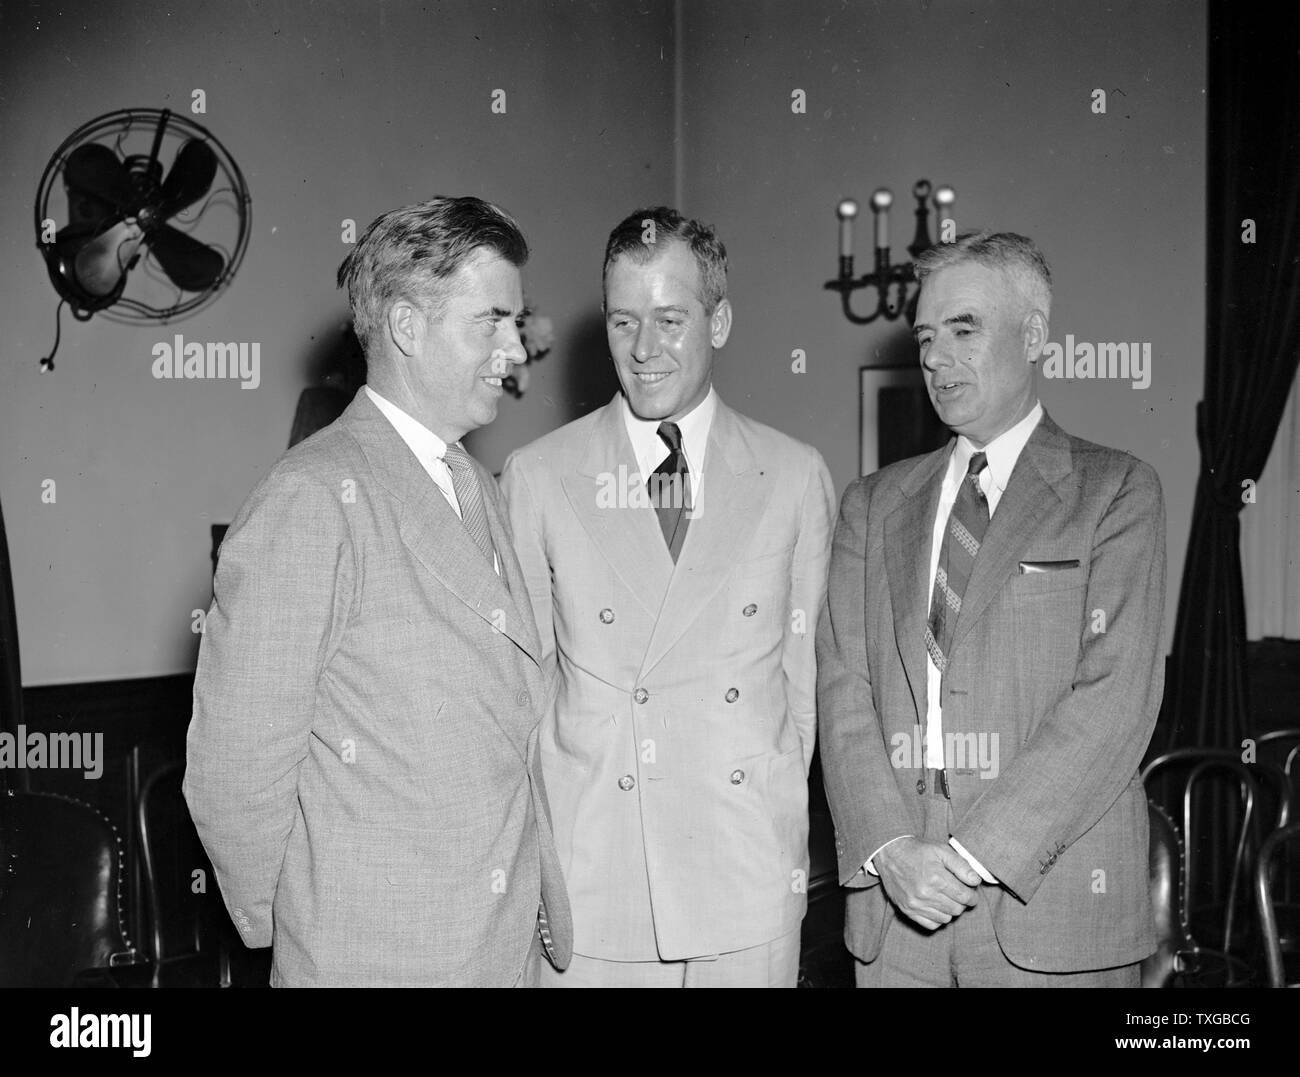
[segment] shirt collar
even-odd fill
[[[406,412],[372,389],[369,385],[365,385],[364,390],[382,413],[389,421],[420,462],[424,464],[432,460],[442,460],[446,451],[447,445],[440,437]]]
[[[983,451],[986,455],[990,480],[1000,493],[1004,492],[1020,455],[1024,447],[1043,415],[1042,403],[1037,401],[1030,412],[1021,420],[988,443],[983,450],[976,450],[972,442],[963,435],[959,435],[950,461],[949,478],[965,474],[972,456],[978,451]]]
[[[682,445],[690,470],[697,475],[702,474],[705,453],[709,433],[717,404],[716,391],[711,384],[708,394],[694,409],[676,421],[682,435]],[[661,420],[644,420],[634,414],[624,394],[622,399],[625,425],[639,464],[651,464],[650,471],[667,453],[667,444],[657,435]]]

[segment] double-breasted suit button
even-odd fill
[[[623,791],[631,791],[635,785],[635,779],[630,775],[625,775],[618,779],[618,787]]]
[[[647,702],[649,698],[649,692],[643,687],[638,687],[634,693],[634,699],[639,704],[643,704]]]
[[[750,603],[743,608],[742,613],[744,617],[751,617],[755,615],[758,608],[756,604]]]
[[[516,701],[518,706],[523,707],[528,706],[531,702],[531,698],[530,693],[526,690],[520,690],[516,696]]]
[[[599,613],[599,618],[602,623],[607,625],[613,622],[615,618],[612,609],[608,608],[602,608]]]
[[[730,773],[730,782],[734,785],[739,785],[744,781],[745,775],[744,770],[737,769]]]
[[[739,691],[737,688],[733,687],[728,689],[725,695],[726,702],[731,703],[736,702],[739,697]]]
[[[918,794],[925,794],[925,780],[918,778],[916,785],[916,790]]]

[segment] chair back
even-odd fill
[[[1269,731],[1260,735],[1256,739],[1261,758],[1281,767],[1292,806],[1288,822],[1296,820],[1300,804],[1300,726]],[[1300,904],[1300,865],[1290,848],[1282,846],[1279,860],[1274,869],[1281,882],[1281,899],[1290,906]]]
[[[1294,824],[1275,831],[1265,840],[1261,848],[1255,870],[1255,893],[1269,983],[1269,987],[1280,988],[1286,986],[1283,953],[1270,878],[1270,865],[1275,854],[1300,837],[1300,824]]]
[[[70,985],[77,973],[87,968],[136,963],[140,958],[128,935],[122,906],[122,842],[111,822],[93,807],[73,798],[51,793],[15,792],[0,797],[0,928],[0,987],[61,987]]]
[[[1186,929],[1182,868],[1183,853],[1179,833],[1172,820],[1160,806],[1148,800],[1150,837],[1149,850],[1149,875],[1157,941],[1157,950],[1141,963],[1141,986],[1145,988],[1160,988],[1171,986],[1180,972],[1182,956],[1191,948]]]
[[[221,945],[225,927],[229,924],[212,868],[195,829],[181,790],[185,764],[175,761],[158,767],[142,784],[137,803],[136,820],[145,890],[151,956],[159,963],[181,955],[217,950]]]

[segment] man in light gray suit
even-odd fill
[[[931,401],[956,438],[941,450],[891,465],[854,483],[844,495],[832,553],[828,602],[818,631],[820,747],[847,905],[846,939],[862,986],[1138,986],[1138,963],[1155,948],[1148,881],[1147,801],[1137,772],[1161,702],[1165,563],[1163,502],[1153,468],[1125,453],[1068,436],[1046,415],[1036,397],[1035,366],[1047,343],[1052,284],[1046,263],[1033,243],[1019,235],[978,233],[932,249],[916,260],[921,287],[915,333]]]
[[[223,542],[197,669],[184,792],[234,921],[248,946],[274,946],[272,984],[510,986],[535,983],[541,952],[562,968],[570,957],[571,923],[535,756],[537,726],[550,692],[526,587],[495,481],[458,443],[464,434],[495,419],[504,376],[525,357],[516,322],[523,316],[520,270],[529,252],[515,222],[495,205],[467,198],[437,198],[385,214],[372,223],[339,270],[369,365],[368,383],[336,422],[288,452],[251,494]]]
[[[808,873],[807,775],[816,734],[813,630],[824,595],[834,500],[829,473],[817,450],[729,408],[712,387],[713,364],[731,329],[725,250],[712,229],[663,206],[633,212],[609,235],[603,267],[608,344],[623,390],[606,405],[511,455],[503,474],[503,485],[548,664],[559,666],[558,696],[542,727],[541,749],[560,853],[574,908],[575,960],[565,973],[542,968],[542,986],[795,986]]]

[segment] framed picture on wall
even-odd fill
[[[860,373],[860,474],[867,475],[893,462],[934,450],[947,443],[952,434],[939,420],[930,402],[919,363],[893,366],[862,367]]]

